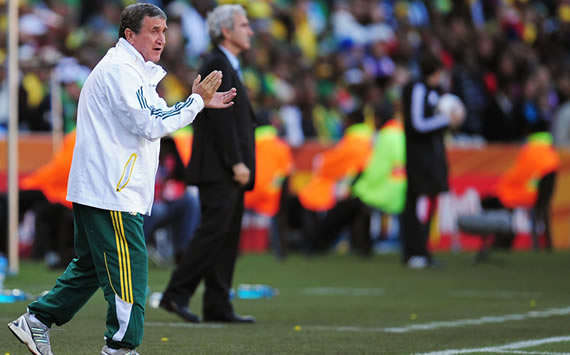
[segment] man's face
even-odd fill
[[[227,31],[227,40],[233,48],[234,47],[239,52],[248,50],[251,46],[251,37],[253,36],[253,32],[248,21],[247,17],[241,14],[234,14],[234,26],[232,30]]]
[[[164,49],[166,42],[166,37],[165,37],[167,28],[165,19],[158,17],[150,17],[146,16],[143,20],[142,25],[138,34],[128,28],[125,32],[126,39],[141,53],[145,61],[158,62]]]

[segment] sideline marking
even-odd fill
[[[555,308],[542,311],[531,311],[521,314],[513,314],[501,316],[486,316],[474,319],[464,319],[453,321],[439,321],[421,324],[414,324],[402,327],[370,327],[348,326],[303,326],[304,329],[309,330],[348,332],[375,332],[398,333],[404,333],[423,330],[430,330],[442,328],[449,328],[492,323],[503,323],[507,321],[522,320],[537,318],[547,318],[553,316],[562,316],[570,314],[570,306],[563,308]],[[173,327],[196,328],[213,328],[213,329],[226,328],[224,324],[214,324],[174,322],[145,322],[145,326],[158,327]],[[568,338],[570,341],[570,337],[546,338],[549,339],[557,339]],[[507,348],[502,350],[509,350]]]
[[[458,327],[470,325],[479,325],[491,323],[503,323],[507,321],[523,320],[535,318],[547,318],[553,316],[570,315],[570,307],[566,307],[564,308],[555,308],[542,311],[530,311],[526,313],[518,314],[510,314],[502,316],[486,316],[474,319],[464,319],[453,321],[439,321],[422,324],[415,324],[402,327],[384,328],[386,332],[397,333],[404,333],[416,330],[429,330],[443,328]]]
[[[563,308],[554,308],[541,311],[530,311],[526,313],[518,314],[511,314],[500,316],[488,316],[472,319],[463,319],[452,321],[438,321],[421,324],[413,324],[401,327],[369,327],[347,326],[304,326],[304,329],[312,330],[333,331],[346,332],[344,331],[355,332],[376,332],[399,333],[406,333],[414,331],[429,330],[444,328],[450,328],[475,325],[480,325],[492,323],[503,323],[509,321],[515,321],[538,318],[547,318],[553,316],[562,316],[570,314],[570,306]]]
[[[558,353],[534,351],[516,351],[516,349],[522,349],[552,343],[565,342],[570,341],[570,336],[560,336],[558,337],[554,337],[532,340],[522,341],[503,345],[480,348],[464,349],[454,349],[424,353],[418,353],[418,355],[445,355],[460,354],[481,352],[502,353],[531,354],[570,354],[570,353]]]

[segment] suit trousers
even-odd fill
[[[205,290],[203,302],[203,317],[208,318],[220,318],[233,314],[233,309],[229,299],[229,292],[232,284],[235,264],[237,257],[242,218],[244,210],[243,200],[244,194],[243,188],[231,181],[198,185],[202,218],[200,225],[185,251],[181,261],[174,271],[162,298],[172,300],[178,304],[186,306],[203,278],[205,285]]]

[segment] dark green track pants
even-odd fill
[[[148,270],[147,253],[143,230],[143,216],[139,214],[133,215],[128,213],[98,209],[78,204],[73,204],[75,251],[76,255],[63,274],[57,279],[55,287],[47,294],[29,305],[28,310],[48,326],[52,324],[61,325],[69,321],[75,314],[89,299],[99,287],[103,290],[108,306],[105,337],[107,345],[113,348],[136,348],[142,341]]]

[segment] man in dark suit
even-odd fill
[[[205,321],[253,323],[255,318],[235,314],[229,298],[238,248],[242,217],[244,208],[243,201],[244,191],[252,189],[254,184],[255,152],[254,138],[255,116],[245,88],[241,82],[238,55],[250,47],[253,33],[243,8],[238,5],[223,5],[214,9],[208,16],[209,33],[215,45],[200,71],[202,77],[214,70],[222,70],[223,78],[221,90],[228,90],[234,86],[237,91],[233,107],[223,110],[204,110],[195,122],[191,161],[187,169],[187,182],[199,187],[202,220],[181,261],[173,273],[161,301],[160,306],[190,322],[199,322],[199,318],[188,310],[187,306],[191,297],[202,279],[206,282],[203,302],[203,317]]]

